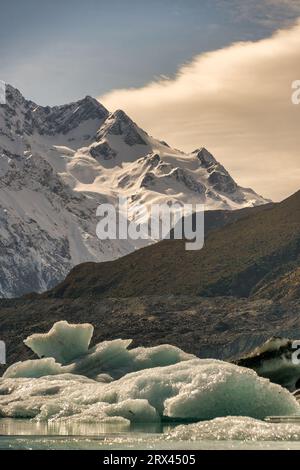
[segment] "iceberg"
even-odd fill
[[[90,349],[89,354],[75,361],[68,368],[68,372],[76,374],[81,374],[89,377],[96,378],[100,374],[106,373],[115,378],[119,378],[128,373],[132,372],[156,367],[172,365],[182,361],[186,361],[196,357],[186,353],[174,346],[170,345],[163,345],[146,348],[140,347],[129,350],[127,349],[133,340],[126,340],[116,339],[118,340],[105,341]]]
[[[74,325],[70,324],[66,321],[62,321],[55,323],[49,332],[45,334],[33,334],[24,340],[24,344],[30,348],[39,357],[51,357],[64,364],[69,362],[77,357],[87,353],[90,342],[93,335],[94,327],[90,324],[82,324]]]
[[[268,378],[273,382],[277,383],[287,388],[292,392],[298,389],[300,385],[300,366],[298,358],[299,354],[297,348],[299,345],[299,341],[295,341],[290,339],[277,337],[272,337],[246,355],[235,362],[236,364],[250,368],[256,371],[260,376]],[[292,360],[294,354],[296,361]]]
[[[187,425],[180,425],[167,433],[166,439],[170,440],[197,441],[203,440],[232,441],[238,440],[243,441],[300,441],[300,427],[296,424],[286,424],[282,423],[272,424],[251,418],[247,417],[230,417],[217,418],[210,421],[206,421]]]
[[[23,342],[42,359],[19,362],[9,367],[4,374],[4,378],[31,377],[38,377],[50,375],[70,373],[78,375],[82,375],[102,381],[119,378],[130,372],[161,366],[171,365],[181,361],[185,361],[195,357],[172,345],[162,345],[146,348],[140,347],[128,350],[132,342],[131,339],[118,339],[110,341],[103,341],[88,350],[94,329],[91,324],[82,324],[76,325],[70,324],[66,321],[61,321],[54,324],[50,331],[45,334],[33,334]]]
[[[40,421],[107,422],[117,422],[126,426],[136,422],[185,421],[189,422],[210,420],[227,416],[246,416],[257,419],[262,419],[270,415],[300,415],[300,407],[294,396],[287,390],[265,378],[259,377],[254,370],[217,360],[196,358],[171,345],[163,345],[150,348],[129,348],[131,340],[115,340],[102,342],[91,348],[86,350],[89,344],[91,328],[86,325],[81,330],[80,325],[73,325],[69,328],[67,322],[59,322],[63,327],[55,325],[47,335],[34,335],[25,341],[39,353],[54,354],[50,357],[16,363],[9,367],[0,381],[0,417],[20,418],[25,417]],[[74,344],[75,352],[67,350],[67,345]],[[63,329],[66,335],[66,343],[63,339]],[[79,346],[75,344],[77,335]],[[80,356],[74,358],[79,350]]]
[[[254,371],[216,360],[194,359],[171,366],[150,369],[128,374],[119,380],[109,385],[109,391],[114,393],[118,401],[130,398],[141,399],[146,398],[157,410],[162,418],[170,418],[174,420],[200,420],[211,419],[218,416],[236,415],[256,417],[260,419],[273,414],[298,414],[300,409],[296,400],[288,391],[277,385],[257,376]]]
[[[3,377],[6,378],[22,378],[20,377],[29,378],[38,378],[49,375],[56,375],[61,373],[62,369],[61,364],[57,363],[54,358],[42,358],[44,359],[21,361],[16,363],[11,366],[4,372]]]

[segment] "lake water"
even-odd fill
[[[153,450],[216,450],[231,449],[242,450],[257,449],[300,450],[300,441],[260,441],[220,440],[204,440],[188,441],[169,439],[168,432],[176,426],[146,425],[137,425],[125,431],[121,426],[113,424],[60,423],[37,423],[23,419],[0,419],[0,449],[28,449],[37,450],[41,449],[48,450],[56,449],[63,450],[76,450],[80,449],[91,450],[120,450],[131,449],[136,450],[140,449]]]

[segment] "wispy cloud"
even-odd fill
[[[161,79],[138,89],[116,90],[99,98],[109,109],[122,108],[150,133],[169,142],[173,146],[186,150],[192,150],[203,145],[209,148],[231,171],[241,184],[253,187],[260,192],[277,200],[286,196],[299,189],[300,171],[300,106],[293,105],[291,101],[291,84],[293,80],[300,79],[300,22],[289,29],[279,31],[271,37],[257,42],[236,43],[226,48],[198,56],[190,63],[181,67],[174,79]]]

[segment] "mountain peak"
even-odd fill
[[[197,156],[200,162],[203,167],[207,168],[213,165],[218,164],[218,162],[215,158],[205,147],[200,147],[202,148],[196,149],[193,153],[193,154],[197,154]]]
[[[98,129],[109,115],[108,110],[93,97],[87,96],[83,99],[66,104],[57,106],[41,106],[32,101],[25,98],[18,89],[7,83],[6,88],[6,104],[5,108],[6,118],[10,120],[8,132],[12,135],[16,133],[21,136],[24,135],[32,135],[35,131],[42,135],[47,135],[66,134],[77,127],[85,121],[91,120],[95,121],[95,125],[92,125],[92,133],[95,134]]]
[[[4,240],[11,240],[1,253],[0,280],[0,295],[11,296],[33,290],[41,291],[60,281],[72,266],[85,261],[109,261],[150,242],[142,240],[136,243],[129,240],[98,240],[95,231],[95,213],[100,200],[117,204],[119,195],[128,198],[129,207],[133,212],[137,202],[142,202],[149,212],[153,203],[185,202],[205,204],[206,209],[234,209],[261,204],[268,202],[252,191],[239,187],[220,163],[204,148],[197,149],[193,154],[185,154],[169,147],[147,134],[121,109],[111,113],[93,97],[87,96],[71,103],[58,106],[40,106],[24,98],[18,90],[8,84],[7,89],[7,104],[0,107],[0,162],[0,184],[2,191],[0,203],[0,232]]]
[[[26,102],[26,100],[20,91],[16,88],[9,84],[6,84],[5,89],[6,99],[6,103],[16,104],[20,104]]]
[[[88,95],[84,98],[76,103],[80,106],[87,107],[91,111],[94,109],[96,112],[101,114],[101,117],[106,116],[106,118],[109,114],[109,111],[96,99],[93,97],[89,95]]]
[[[108,135],[122,136],[125,143],[130,146],[133,146],[137,144],[144,145],[148,145],[143,135],[146,136],[145,132],[140,129],[131,119],[124,111],[119,109],[109,115],[104,124],[98,133],[98,140],[100,140]]]
[[[111,114],[111,116],[113,119],[121,121],[127,123],[133,123],[133,122],[129,116],[122,110],[121,109],[117,109],[116,111]]]

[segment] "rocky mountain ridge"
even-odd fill
[[[40,106],[24,98],[20,92],[8,84],[6,90],[6,104],[0,106],[0,251],[1,255],[0,278],[0,297],[12,297],[33,291],[41,292],[52,287],[64,278],[71,268],[86,261],[108,261],[127,254],[153,241],[109,240],[99,240],[96,235],[96,210],[99,204],[106,202],[115,204],[119,195],[128,198],[130,208],[134,210],[136,203],[144,204],[148,210],[153,202],[169,203],[177,201],[204,204],[207,209],[236,209],[264,204],[266,200],[248,189],[240,188],[228,173],[206,149],[200,149],[190,155],[170,148],[166,143],[154,139],[136,125],[123,111],[109,112],[97,100],[88,96],[77,102],[55,107]]]

